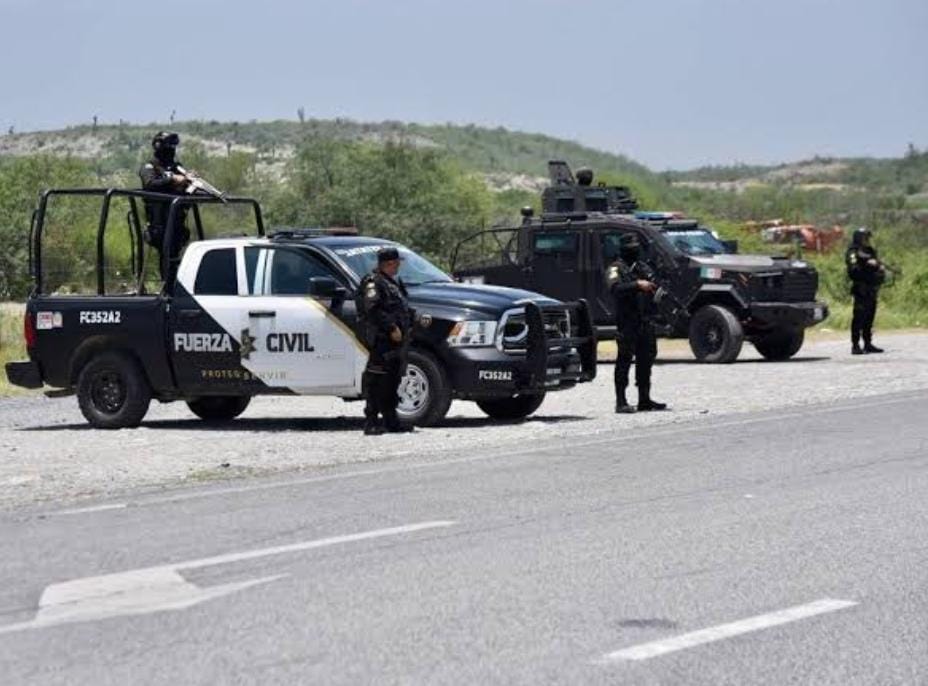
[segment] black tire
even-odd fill
[[[477,406],[491,418],[501,420],[512,420],[523,419],[534,413],[542,404],[545,398],[545,393],[529,395],[517,395],[512,397],[477,401]]]
[[[204,396],[186,403],[193,413],[202,419],[209,422],[221,422],[230,421],[240,415],[248,406],[251,400],[251,396]]]
[[[442,421],[449,410],[452,398],[450,385],[442,366],[431,353],[420,349],[409,350],[406,375],[401,381],[399,390],[400,402],[398,409],[398,418],[402,424],[427,427],[436,425]]]
[[[111,352],[100,354],[92,358],[84,365],[78,377],[77,388],[78,403],[82,413],[89,423],[96,428],[111,429],[135,427],[139,425],[147,412],[151,398],[151,390],[143,371],[135,359],[124,353]]]
[[[740,322],[733,312],[721,305],[707,305],[698,310],[690,322],[689,335],[690,347],[697,360],[701,362],[714,363],[730,363],[737,359],[744,341],[743,329]]]
[[[773,331],[754,341],[754,346],[765,359],[773,361],[779,361],[786,360],[794,356],[802,347],[804,340],[804,328],[785,328]]]

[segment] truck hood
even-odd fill
[[[558,301],[537,293],[518,289],[489,285],[467,284],[455,282],[440,282],[408,287],[409,300],[411,305],[416,308],[434,306],[481,312],[490,315],[494,318],[526,301],[533,301],[541,305],[555,305]]]
[[[727,254],[723,255],[703,256],[690,256],[690,265],[696,267],[709,267],[720,268],[726,271],[743,272],[755,272],[768,271],[772,269],[784,269],[790,266],[789,260],[759,255],[736,255]]]

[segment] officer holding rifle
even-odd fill
[[[187,175],[176,158],[176,152],[180,139],[177,133],[162,131],[155,135],[152,141],[153,157],[140,168],[139,173],[143,190],[170,195],[187,195],[190,182]],[[171,202],[151,199],[145,199],[144,204],[147,223],[146,240],[161,255],[167,230],[167,223]],[[169,263],[169,272],[165,274],[163,261],[159,259],[161,277],[170,288],[172,284],[180,254],[191,236],[186,224],[187,207],[177,207]]]
[[[620,236],[619,255],[606,272],[607,283],[615,301],[617,355],[614,378],[616,399],[615,413],[634,413],[637,409],[629,404],[626,395],[631,364],[635,361],[635,374],[638,391],[637,411],[653,411],[666,410],[668,405],[653,400],[650,395],[652,366],[657,352],[656,337],[652,320],[656,312],[655,295],[661,291],[654,280],[653,271],[642,259],[640,241],[635,233],[627,233]]]

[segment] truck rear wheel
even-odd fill
[[[451,400],[451,389],[445,373],[440,364],[429,352],[419,349],[409,350],[406,374],[401,380],[398,391],[399,401],[397,412],[399,420],[405,425],[432,426],[442,421],[450,408]]]
[[[193,413],[205,421],[216,422],[229,421],[240,415],[250,404],[251,396],[205,396],[186,403]]]
[[[147,412],[151,398],[151,390],[143,372],[136,360],[124,353],[110,352],[95,356],[85,365],[78,376],[77,389],[78,402],[82,413],[89,423],[96,428],[113,429],[135,427],[139,425]]]
[[[517,395],[512,397],[477,401],[478,407],[490,417],[494,419],[505,420],[511,420],[522,419],[534,413],[542,404],[545,398],[545,393],[529,395]]]
[[[739,320],[730,310],[722,306],[713,304],[705,306],[698,310],[690,322],[689,339],[692,352],[698,361],[712,363],[731,363],[737,358],[742,347],[744,338],[743,329]]]
[[[786,360],[794,356],[802,347],[804,340],[804,328],[784,328],[773,331],[754,341],[754,346],[765,359],[773,361]]]

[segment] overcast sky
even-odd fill
[[[309,117],[471,123],[552,134],[628,155],[658,170],[735,162],[781,162],[817,155],[901,156],[909,142],[928,147],[928,0],[440,0],[262,0],[224,0],[140,2],[125,0],[0,0],[0,126],[22,131],[88,122],[95,113],[105,122],[167,120],[173,108],[181,119],[257,120],[295,117],[298,106],[304,106]]]

